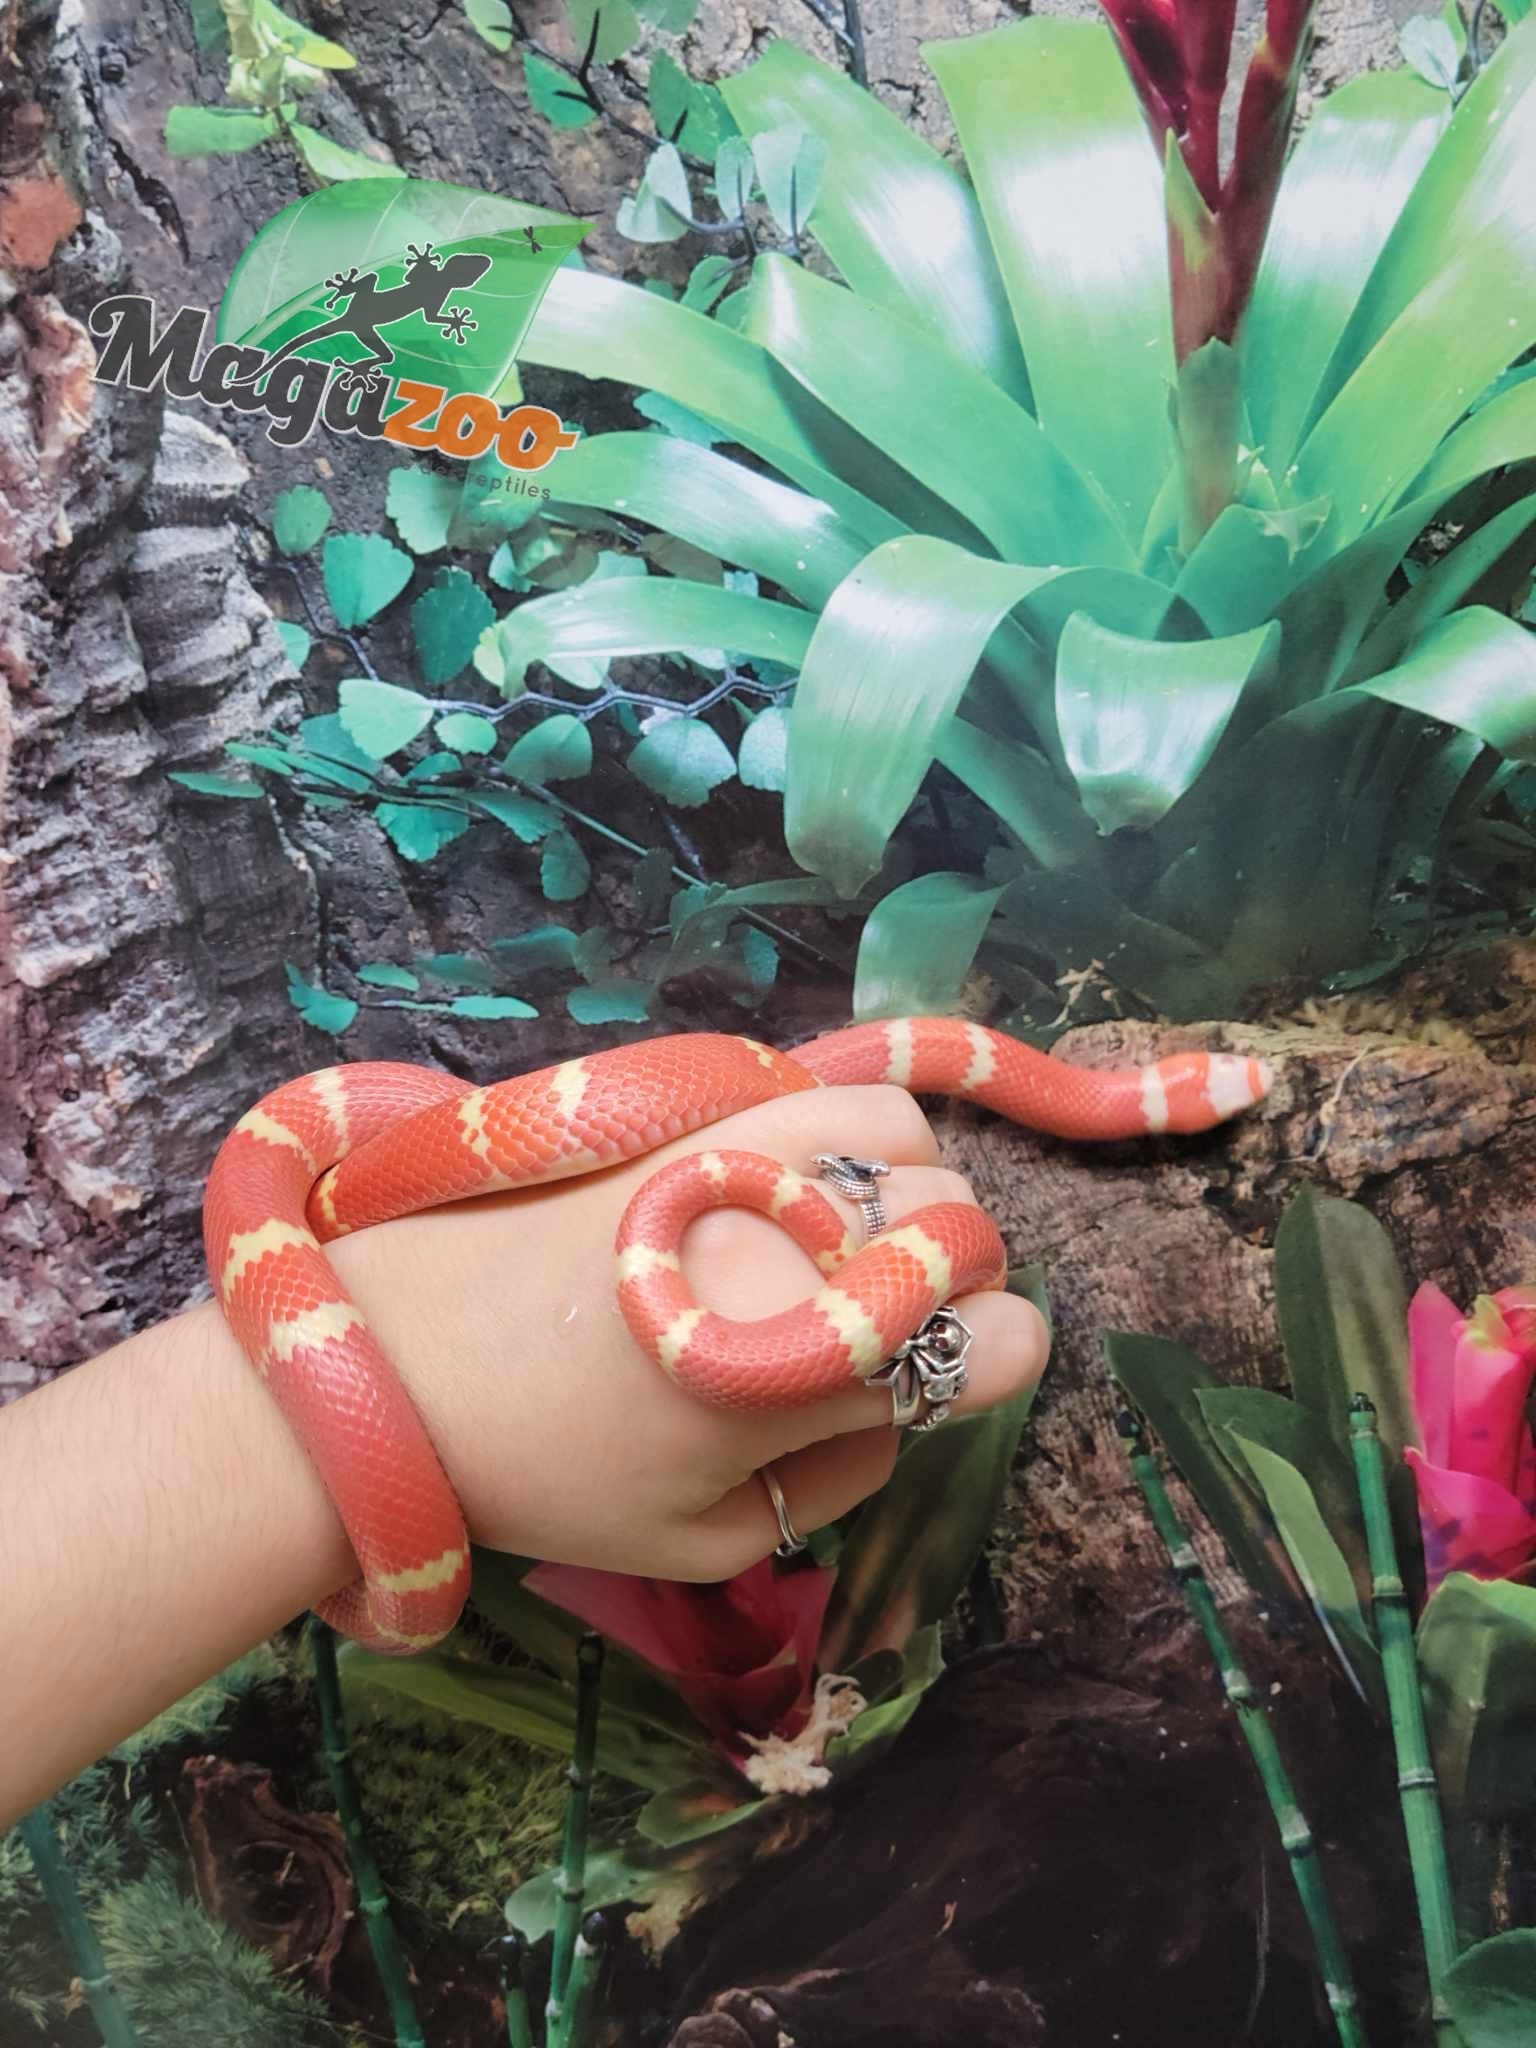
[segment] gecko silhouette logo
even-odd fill
[[[282,447],[300,446],[317,427],[473,461],[493,454],[509,471],[537,471],[577,439],[549,409],[519,402],[516,356],[553,274],[591,226],[470,189],[401,177],[348,181],[296,202],[269,221],[242,256],[219,307],[213,346],[203,353],[209,311],[184,305],[162,326],[148,297],[120,294],[93,307],[89,324],[98,341],[97,381],[265,415],[268,437]]]

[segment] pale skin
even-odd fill
[[[691,1581],[722,1580],[768,1555],[780,1534],[758,1470],[772,1462],[797,1529],[807,1533],[841,1516],[885,1482],[897,1453],[888,1393],[856,1384],[810,1408],[741,1412],[709,1406],[676,1388],[634,1344],[613,1302],[611,1244],[633,1191],[665,1159],[708,1147],[757,1151],[803,1170],[824,1150],[890,1160],[885,1203],[893,1221],[936,1201],[974,1200],[966,1181],[941,1167],[928,1122],[903,1090],[822,1088],[756,1107],[624,1168],[523,1194],[488,1197],[372,1229],[332,1247],[334,1264],[404,1377],[455,1485],[475,1542],[524,1555]],[[210,1304],[149,1330],[0,1412],[0,1497],[3,1526],[0,1829],[157,1712],[356,1575],[346,1537],[306,1455]],[[683,1260],[702,1300],[746,1320],[779,1311],[811,1293],[821,1276],[789,1238],[766,1219],[734,1210],[707,1215],[688,1232]],[[996,1293],[956,1303],[976,1335],[962,1413],[1006,1401],[1040,1376],[1049,1345],[1042,1319],[1026,1301]]]

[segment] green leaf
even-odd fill
[[[708,422],[685,406],[658,393],[642,391],[633,401],[634,409],[663,429],[666,433],[705,448],[711,447],[724,436]],[[587,445],[600,445],[612,437],[595,437]],[[566,479],[563,467],[560,480],[563,487]]]
[[[463,753],[482,755],[494,751],[499,739],[499,729],[492,720],[472,712],[455,712],[437,720],[435,730],[436,736],[443,746]]]
[[[371,761],[380,761],[403,748],[419,735],[431,721],[435,708],[431,701],[415,691],[371,679],[353,678],[342,681],[339,687],[340,722],[347,735]]]
[[[403,179],[407,173],[388,161],[367,153],[345,148],[308,124],[291,120],[286,131],[306,168],[318,179],[329,185],[349,180]]]
[[[737,267],[730,258],[722,256],[706,256],[695,265],[690,273],[681,303],[686,307],[705,312],[710,310],[730,283]]]
[[[528,1019],[537,1017],[539,1013],[536,1008],[512,996],[489,994],[469,994],[452,998],[447,1006],[451,1014],[478,1020]]]
[[[766,658],[797,667],[811,641],[812,616],[800,609],[729,590],[665,578],[625,577],[587,584],[521,603],[500,622],[498,642],[506,676],[517,681],[534,661],[552,665],[575,658],[604,660],[621,655],[733,648],[744,658]]]
[[[1038,420],[1057,446],[1099,488],[1129,537],[1137,540],[1173,456],[1166,401],[1174,369],[1160,166],[1113,38],[1102,25],[1038,18],[983,34],[925,46],[924,53],[950,105],[1005,285],[1029,373]],[[1072,205],[1061,204],[1062,165],[1070,162]]]
[[[1407,1341],[1407,1303],[1396,1255],[1383,1226],[1361,1205],[1302,1189],[1287,1206],[1275,1236],[1274,1275],[1277,1313],[1296,1398],[1325,1421],[1336,1444],[1349,1455],[1349,1401],[1355,1393],[1365,1393],[1376,1406],[1381,1437],[1390,1463],[1396,1465],[1404,1447],[1418,1441],[1410,1404]]]
[[[692,200],[685,167],[676,146],[665,141],[652,152],[635,193],[620,202],[615,220],[618,232],[631,240],[649,244],[673,242],[689,231],[692,217]]]
[[[644,1839],[669,1849],[704,1839],[762,1814],[765,1801],[745,1794],[745,1780],[738,1792],[713,1779],[702,1779],[696,1784],[653,1795],[636,1818],[636,1832]]]
[[[271,521],[274,543],[283,555],[292,556],[305,554],[318,542],[329,524],[331,516],[329,502],[321,491],[306,485],[298,485],[282,491],[274,501]]]
[[[515,23],[506,0],[464,0],[466,15],[476,31],[489,46],[499,52],[507,52],[510,48],[515,34]]]
[[[583,1904],[589,1911],[631,1900],[641,1906],[651,1901],[664,1879],[622,1850],[606,1848],[588,1852],[584,1869]],[[561,1872],[551,1867],[522,1883],[505,1903],[506,1923],[530,1944],[541,1942],[552,1933],[559,1908]]]
[[[519,792],[481,788],[467,793],[467,800],[476,808],[483,811],[505,826],[524,844],[533,844],[547,837],[558,823],[559,814],[549,806]]]
[[[671,717],[653,726],[630,753],[627,764],[636,777],[665,801],[685,808],[704,803],[712,791],[735,774],[737,766],[729,748],[711,726],[699,718]]]
[[[1036,862],[1046,869],[1080,866],[1091,870],[1098,864],[1101,844],[1093,822],[1041,755],[1030,749],[1010,744],[956,716],[938,739],[935,758],[994,812]]]
[[[820,137],[828,153],[816,218],[816,237],[860,299],[935,332],[959,361],[969,364],[1022,404],[1030,405],[1030,384],[976,196],[958,169],[866,89],[781,36],[746,70],[722,80],[721,91],[744,132],[752,137],[796,122]],[[730,218],[741,212],[733,182],[741,173],[740,158],[732,158],[730,191],[719,190],[721,209]]]
[[[358,1013],[358,1004],[352,999],[332,994],[319,985],[308,982],[291,963],[286,963],[286,974],[289,999],[304,1021],[317,1029],[330,1035],[339,1035],[351,1025]]]
[[[629,51],[640,35],[639,19],[629,0],[564,0],[575,46],[584,53],[590,50],[593,61],[604,64],[611,63]]]
[[[786,789],[787,770],[788,714],[783,706],[774,704],[766,707],[751,720],[739,744],[737,770],[740,779],[746,787],[781,793]]]
[[[1129,567],[1130,553],[1106,508],[1022,406],[954,358],[924,327],[913,326],[780,256],[768,254],[755,264],[742,331],[768,349],[819,400],[947,505],[1009,561],[1101,562]]]
[[[963,873],[937,872],[919,876],[888,893],[869,914],[859,940],[852,1006],[856,1021],[866,1022],[885,1017],[941,1015],[955,1010],[1001,891]]]
[[[1536,637],[1487,607],[1469,606],[1434,624],[1404,659],[1388,671],[1356,686],[1360,691],[1469,732],[1512,759],[1536,762]]]
[[[577,945],[576,935],[568,928],[560,925],[548,925],[511,937],[492,941],[492,949],[506,973],[514,977],[554,967],[567,967],[573,964]]]
[[[460,345],[449,332],[417,315],[390,325],[391,376],[423,380],[457,394],[495,395],[516,364],[520,342],[548,281],[589,225],[472,188],[388,174],[389,166],[374,164],[371,175],[348,177],[291,204],[265,225],[238,262],[220,303],[217,339],[272,350],[294,343],[296,356],[357,363],[374,352],[355,334],[335,332],[334,294],[327,282],[348,251],[367,254],[368,273],[383,292],[399,287],[416,262],[410,248],[430,244],[441,262],[460,256],[490,261],[464,295],[478,322]],[[537,250],[523,230],[536,229]]]
[[[168,779],[196,793],[222,798],[255,799],[263,797],[264,791],[258,782],[239,781],[212,773],[185,771],[171,771]]]
[[[571,989],[566,995],[566,1008],[575,1022],[589,1026],[598,1026],[621,1022],[643,1023],[648,1020],[654,991],[648,984],[634,981],[609,980]]]
[[[462,493],[461,481],[420,466],[400,465],[391,470],[386,495],[386,511],[413,554],[431,554],[446,547]]]
[[[1399,45],[1404,61],[1426,82],[1448,93],[1454,90],[1458,82],[1463,50],[1446,22],[1437,15],[1412,16],[1399,30]]]
[[[594,756],[589,726],[571,714],[557,713],[543,719],[523,733],[510,748],[503,763],[507,773],[538,785],[578,778],[590,772]]]
[[[753,158],[763,196],[780,230],[794,243],[805,230],[817,202],[829,152],[824,138],[793,120],[758,132],[750,137]]]
[[[172,157],[244,152],[279,134],[278,118],[272,113],[189,105],[173,105],[165,117],[164,132],[166,145]]]
[[[578,84],[570,75],[534,52],[525,50],[523,57],[525,85],[530,103],[534,110],[558,129],[581,128],[598,118],[598,111],[582,93]]]
[[[882,1649],[902,1651],[919,1631],[946,1618],[992,1529],[1035,1390],[1031,1388],[983,1414],[950,1420],[942,1430],[909,1439],[888,1482],[859,1509],[845,1540],[818,1650],[818,1662],[823,1670],[841,1671]]]
[[[756,168],[749,143],[738,134],[724,139],[716,153],[712,189],[723,218],[734,222],[742,217],[757,188]]]
[[[1275,623],[1235,637],[1185,643],[1140,640],[1108,630],[1080,611],[1070,620],[1058,646],[1056,681],[1057,724],[1065,757],[1085,810],[1105,834],[1127,827],[1144,828],[1161,818],[1207,767],[1247,687],[1272,670],[1280,652],[1280,629]]]
[[[658,136],[689,154],[713,160],[722,139],[721,120],[724,106],[712,88],[695,83],[665,51],[657,51],[651,59],[648,87],[648,100]]]
[[[432,584],[411,605],[411,621],[419,671],[428,685],[446,683],[462,672],[469,663],[482,632],[495,621],[494,608],[471,576],[460,567],[439,570]]]
[[[690,27],[697,12],[699,0],[635,0],[637,11],[642,18],[668,33],[681,35]]]
[[[1442,1980],[1443,1992],[1463,2048],[1524,2048],[1536,2034],[1536,1928],[1516,1928],[1478,1943],[1455,1959]]]
[[[1234,1431],[1229,1432],[1263,1492],[1289,1556],[1324,1631],[1340,1661],[1365,1698],[1380,1694],[1379,1652],[1360,1607],[1350,1566],[1324,1521],[1306,1479],[1286,1459]]]
[[[377,820],[402,858],[418,864],[429,861],[466,831],[471,820],[465,811],[436,804],[382,803],[376,809]]]
[[[1285,1553],[1255,1485],[1241,1477],[1202,1415],[1201,1396],[1221,1383],[1187,1347],[1165,1339],[1110,1331],[1103,1340],[1110,1371],[1131,1402],[1146,1416],[1239,1570],[1260,1598],[1289,1610],[1297,1592]]]
[[[409,970],[386,963],[371,963],[358,969],[358,979],[366,984],[414,993],[420,988],[419,978]]]
[[[311,636],[305,628],[286,620],[276,620],[275,624],[277,633],[289,661],[295,670],[302,671],[312,644]]]
[[[414,567],[411,557],[378,535],[332,534],[325,542],[322,560],[325,591],[338,624],[346,630],[367,623],[397,597],[409,581]]]
[[[547,900],[561,902],[578,900],[585,893],[590,881],[590,866],[582,847],[565,827],[559,826],[545,838],[540,867],[541,890]]]
[[[1425,1608],[1418,1628],[1417,1653],[1439,1792],[1449,1812],[1464,1823],[1481,1821],[1501,1830],[1528,1817],[1536,1807],[1536,1588],[1505,1581],[1484,1581],[1453,1572],[1442,1581]]]

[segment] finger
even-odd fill
[[[815,1291],[825,1277],[782,1227],[762,1216],[740,1209],[721,1209],[708,1212],[689,1227],[683,1246],[684,1270],[699,1302],[733,1319],[752,1320],[791,1307]],[[975,1197],[964,1177],[947,1169],[929,1166],[900,1166],[881,1182],[887,1213],[893,1222],[934,1203],[955,1201],[975,1205]],[[826,1191],[828,1200],[848,1217],[852,1243],[859,1248],[868,1236],[857,1207]]]
[[[968,1381],[951,1410],[955,1417],[976,1413],[1007,1401],[1039,1382],[1048,1357],[1050,1341],[1046,1323],[1032,1303],[1000,1291],[966,1296],[953,1305],[974,1336],[966,1361]],[[770,1411],[750,1420],[758,1425],[751,1443],[761,1463],[822,1439],[891,1424],[892,1396],[890,1388],[854,1383],[816,1405],[796,1410]]]
[[[725,1119],[677,1144],[676,1152],[736,1148],[767,1153],[813,1176],[815,1154],[832,1151],[882,1159],[892,1164],[935,1166],[939,1161],[938,1142],[927,1119],[911,1095],[896,1086],[820,1087],[780,1098]]]
[[[806,1447],[773,1463],[791,1527],[802,1539],[847,1513],[885,1484],[894,1466],[898,1443],[895,1432],[877,1429]],[[756,1471],[695,1520],[687,1540],[692,1565],[697,1577],[713,1579],[735,1575],[771,1554],[783,1539],[778,1517],[760,1473]]]

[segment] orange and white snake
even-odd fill
[[[472,1195],[538,1185],[603,1169],[774,1098],[820,1085],[896,1083],[916,1094],[959,1095],[1037,1131],[1076,1141],[1202,1131],[1253,1105],[1270,1085],[1263,1062],[1234,1054],[1180,1054],[1137,1070],[1075,1068],[971,1022],[918,1018],[838,1030],[785,1055],[745,1038],[698,1033],[640,1042],[478,1088],[424,1067],[369,1062],[326,1069],[281,1086],[241,1118],[215,1158],[204,1205],[205,1243],[214,1290],[234,1333],[314,1461],[347,1530],[361,1574],[325,1607],[326,1620],[376,1649],[404,1653],[434,1644],[456,1621],[469,1583],[469,1545],[455,1493],[410,1398],[326,1259],[323,1244],[369,1225]],[[673,1162],[648,1180],[626,1210],[617,1239],[619,1302],[635,1339],[672,1378],[707,1400],[747,1408],[812,1403],[851,1378],[867,1378],[948,1298],[1002,1285],[1005,1255],[996,1229],[978,1208],[952,1202],[926,1207],[861,1249],[816,1184],[776,1162],[741,1152],[699,1152]],[[827,1278],[800,1306],[756,1323],[731,1322],[696,1303],[679,1265],[683,1231],[704,1209],[749,1206],[775,1218],[813,1256]]]

